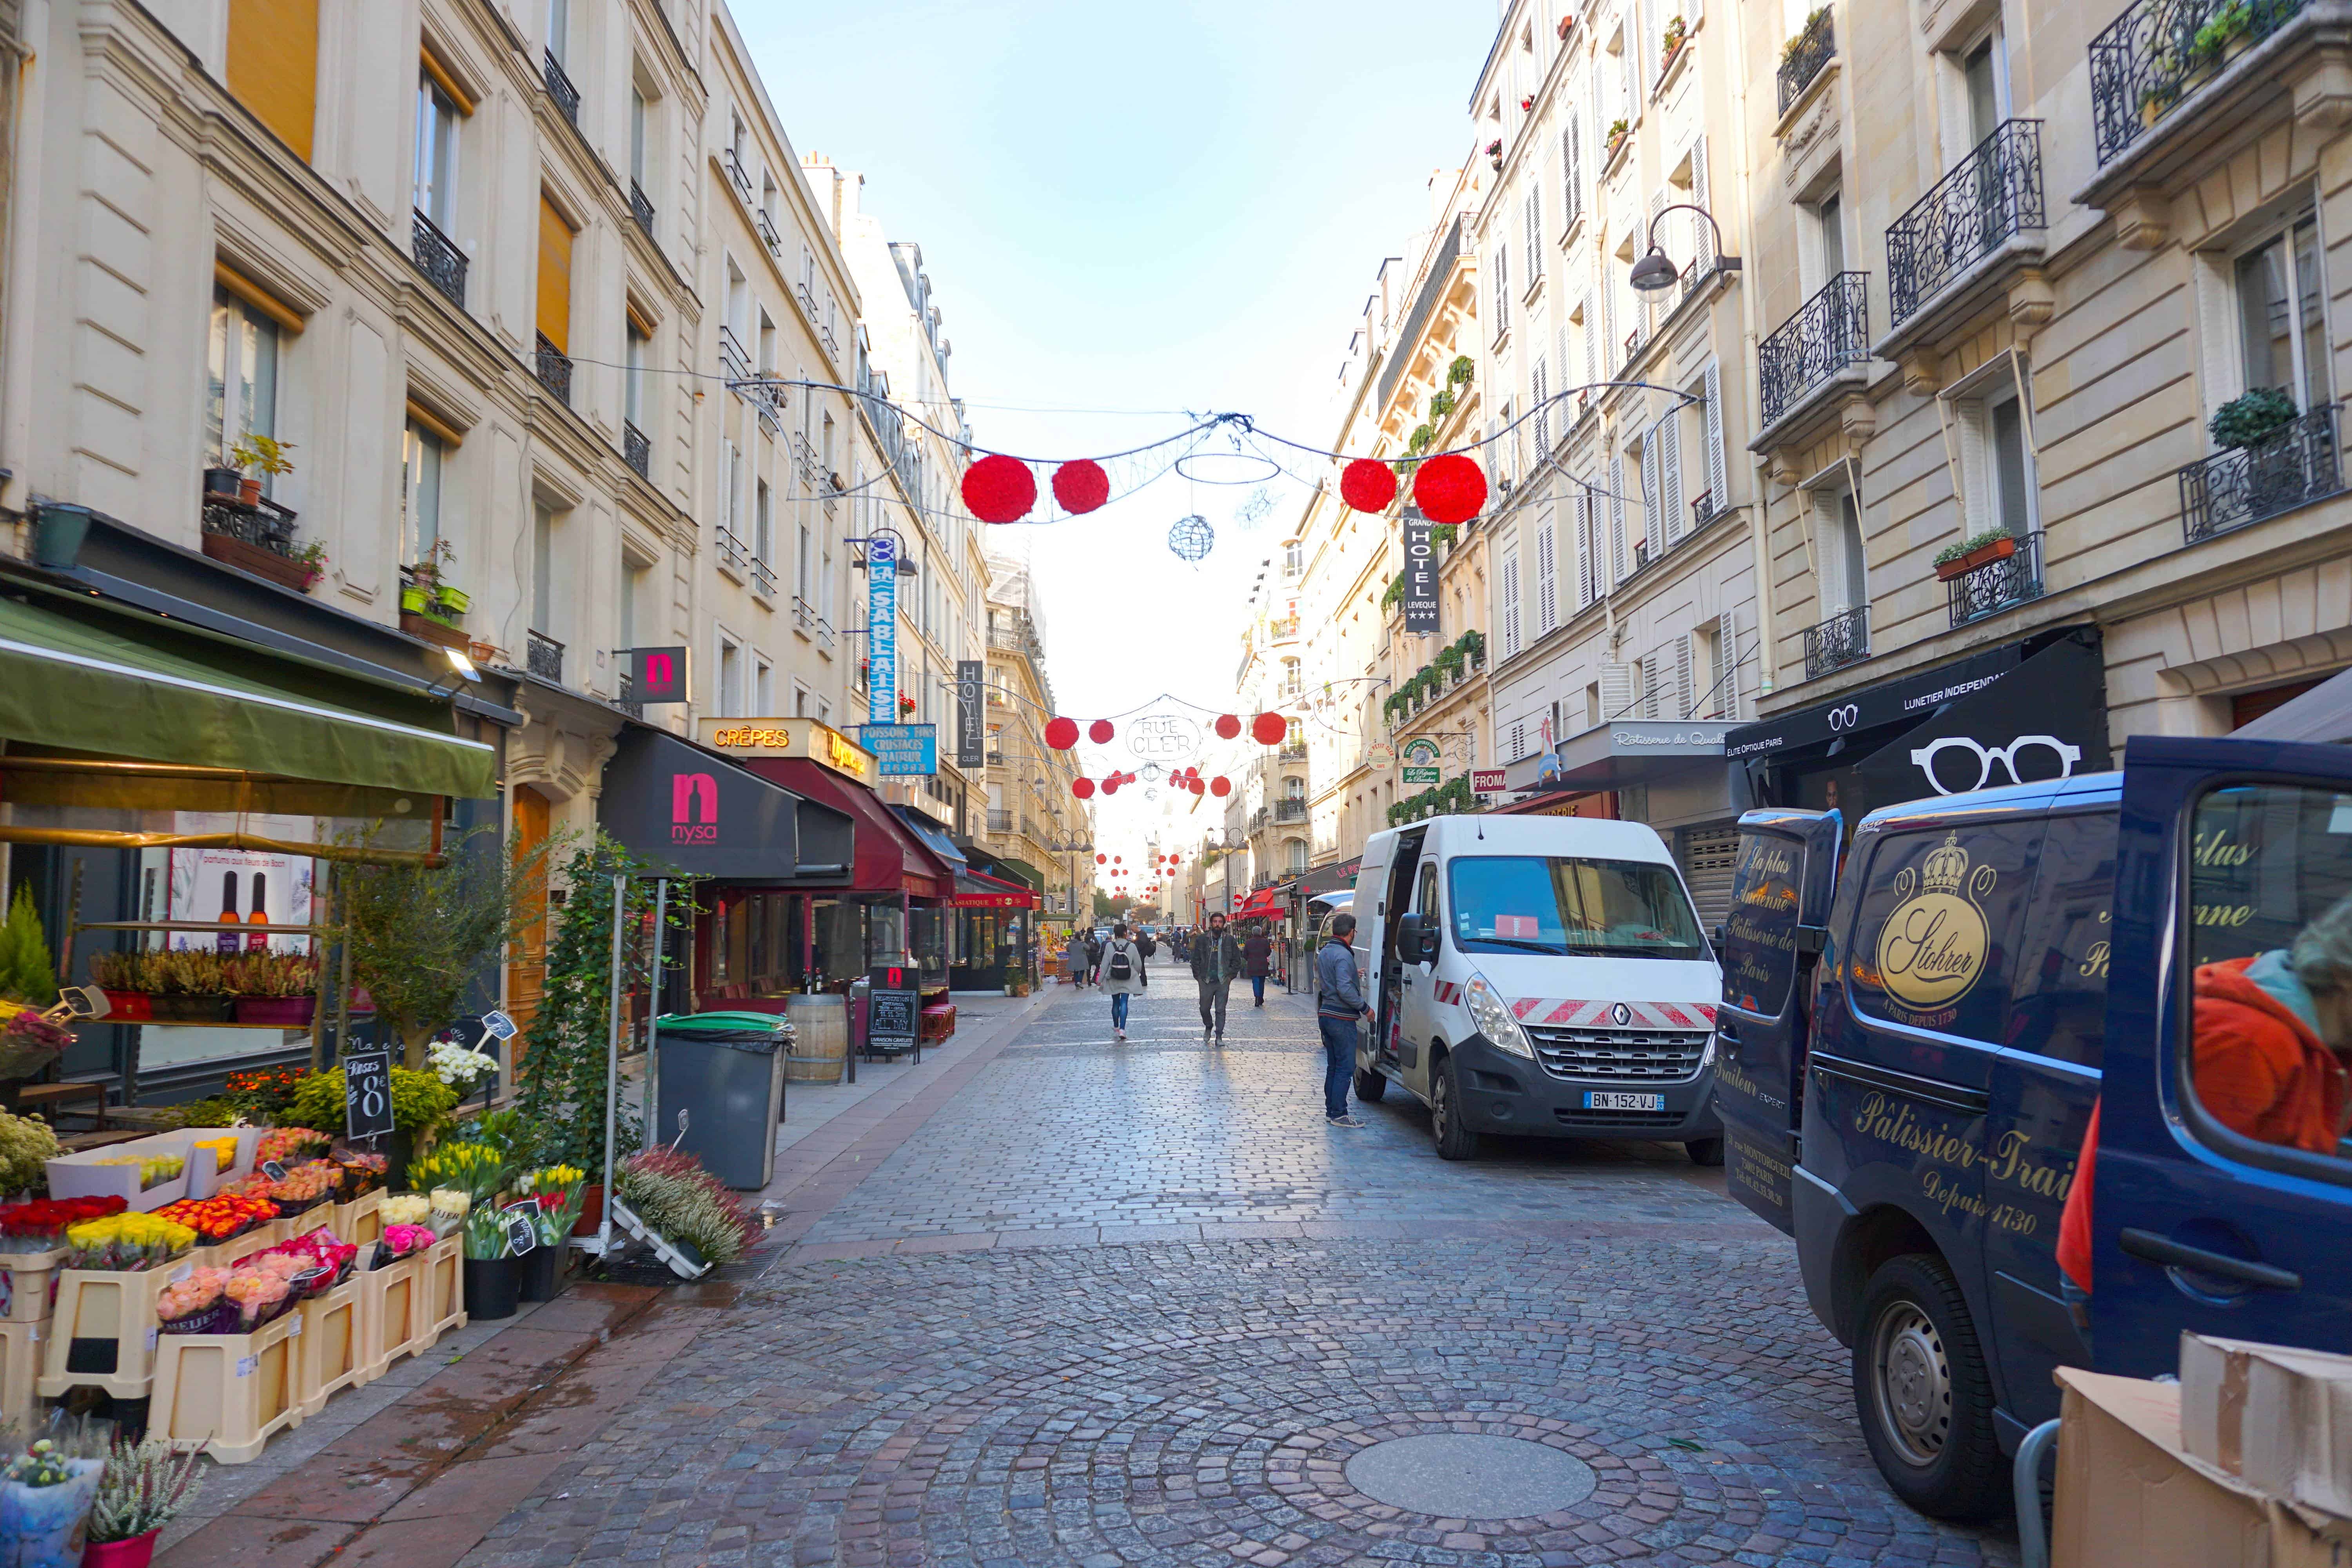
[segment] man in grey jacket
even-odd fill
[[[1326,1057],[1325,1093],[1327,1120],[1334,1126],[1358,1128],[1364,1124],[1349,1114],[1348,1100],[1358,1047],[1359,1021],[1372,1018],[1361,992],[1360,980],[1349,942],[1357,922],[1350,911],[1334,914],[1317,958],[1318,990],[1318,1021]]]

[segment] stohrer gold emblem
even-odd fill
[[[1953,835],[1926,857],[1919,868],[1906,868],[1895,879],[1897,904],[1882,927],[1876,948],[1876,965],[1885,992],[1895,1000],[1923,1014],[1943,1008],[1968,993],[1983,971],[1990,931],[1980,903],[2000,875],[1991,866],[1974,866]]]

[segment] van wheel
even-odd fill
[[[1460,1113],[1461,1089],[1455,1058],[1448,1055],[1432,1075],[1430,1103],[1432,1131],[1435,1150],[1441,1160],[1460,1161],[1476,1157],[1480,1144],[1480,1135],[1463,1125]]]
[[[1690,1160],[1696,1165],[1703,1167],[1720,1167],[1724,1163],[1724,1142],[1721,1137],[1686,1141],[1684,1145]]]
[[[1389,1083],[1385,1076],[1374,1070],[1358,1068],[1353,1074],[1353,1090],[1356,1100],[1366,1104],[1380,1102],[1383,1098]]]
[[[1911,1507],[1932,1517],[1958,1521],[1980,1520],[2000,1512],[2007,1495],[2007,1472],[1991,1417],[1994,1403],[1983,1354],[1961,1290],[1943,1260],[1928,1253],[1890,1258],[1873,1274],[1865,1288],[1853,1351],[1852,1377],[1858,1417],[1873,1458],[1893,1490]]]

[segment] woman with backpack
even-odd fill
[[[1130,995],[1147,986],[1142,952],[1129,936],[1129,928],[1124,922],[1113,926],[1111,941],[1106,945],[1095,976],[1097,986],[1110,993],[1113,1020],[1117,1039],[1124,1043]]]

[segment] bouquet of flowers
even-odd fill
[[[142,1191],[155,1187],[178,1177],[184,1171],[184,1157],[173,1154],[148,1157],[131,1155],[102,1158],[93,1163],[107,1166],[139,1166],[141,1171],[141,1184]]]
[[[276,1218],[279,1211],[275,1202],[239,1192],[224,1192],[205,1199],[181,1199],[154,1211],[157,1217],[186,1226],[196,1232],[202,1245],[212,1245],[232,1239]]]
[[[277,1267],[263,1267],[257,1258],[233,1270],[224,1286],[225,1295],[239,1308],[241,1331],[249,1332],[271,1321],[293,1303],[289,1275]],[[295,1260],[284,1258],[281,1264],[291,1265]]]
[[[331,1196],[340,1180],[339,1168],[330,1161],[312,1161],[294,1167],[282,1178],[273,1179],[259,1171],[229,1189],[243,1195],[267,1198],[278,1204],[280,1214],[298,1214]]]
[[[310,1273],[317,1270],[319,1279],[310,1282],[308,1294],[320,1295],[343,1280],[357,1257],[357,1246],[339,1240],[331,1229],[321,1226],[268,1250],[262,1258],[285,1255],[305,1264],[304,1271],[295,1278],[306,1280]]]
[[[391,1194],[383,1199],[379,1211],[384,1225],[425,1226],[431,1212],[431,1201],[425,1194]]]
[[[463,1100],[478,1089],[485,1079],[495,1077],[498,1067],[496,1057],[449,1042],[436,1042],[428,1050],[427,1068]]]
[[[0,1193],[13,1194],[29,1190],[46,1177],[46,1160],[60,1152],[57,1138],[47,1121],[37,1116],[16,1116],[0,1111]]]
[[[520,1189],[538,1205],[534,1223],[541,1246],[563,1247],[583,1206],[586,1186],[583,1168],[557,1163],[527,1173],[519,1183]]]
[[[40,1200],[0,1208],[0,1254],[37,1254],[55,1250],[66,1246],[66,1233],[73,1225],[124,1213],[128,1205],[121,1196]]]
[[[231,1274],[229,1269],[197,1268],[186,1279],[168,1283],[157,1298],[160,1331],[179,1334],[234,1332],[241,1314],[239,1305],[225,1296]]]
[[[437,1235],[446,1237],[462,1226],[473,1205],[467,1193],[452,1188],[435,1188],[430,1196],[430,1221]]]
[[[388,1158],[383,1154],[343,1148],[330,1156],[339,1173],[339,1201],[351,1202],[381,1186],[388,1170]]]
[[[71,1030],[45,1020],[38,1011],[18,1006],[0,1023],[0,1078],[29,1078],[41,1072],[76,1041]]]
[[[84,1544],[84,1524],[104,1468],[102,1443],[77,1418],[57,1426],[56,1436],[37,1439],[0,1473],[0,1546],[12,1568],[77,1568]]]
[[[513,1168],[505,1153],[486,1143],[454,1142],[441,1145],[429,1155],[411,1162],[409,1175],[412,1184],[422,1186],[452,1188],[464,1192],[476,1205],[487,1203],[506,1185]]]
[[[412,1224],[387,1224],[383,1230],[377,1265],[426,1250],[441,1239],[430,1226]]]
[[[148,1214],[127,1212],[71,1226],[66,1233],[68,1268],[136,1272],[166,1263],[194,1244],[196,1234],[191,1227]]]
[[[213,1170],[216,1173],[228,1170],[236,1162],[239,1139],[233,1133],[223,1137],[196,1141],[192,1145],[192,1151],[209,1151],[214,1157]]]
[[[505,1213],[486,1203],[475,1206],[464,1219],[465,1238],[464,1254],[468,1260],[492,1260],[510,1256]]]
[[[333,1141],[328,1133],[302,1127],[280,1127],[266,1130],[258,1142],[256,1159],[257,1165],[270,1162],[288,1164],[324,1152]]]

